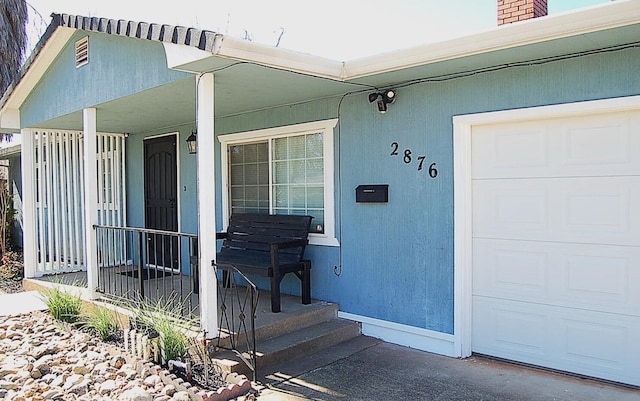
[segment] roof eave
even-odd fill
[[[0,101],[0,112],[9,109],[19,109],[22,104],[61,51],[76,30],[74,29],[56,26],[56,29],[48,35],[46,40],[42,43],[42,47],[33,53],[30,60],[25,63],[26,70],[21,73],[18,81],[6,90],[4,97]]]
[[[640,19],[640,1],[622,1],[578,11],[543,17],[506,25],[487,31],[446,41],[419,46],[355,60],[345,64],[345,79],[350,80],[459,58],[559,39],[639,23]]]
[[[343,71],[344,63],[312,55],[238,39],[222,35],[216,35],[215,46],[210,54],[194,49],[185,49],[181,46],[169,43],[164,43],[165,51],[169,68],[196,73],[211,72],[201,66],[207,63],[200,63],[207,58],[220,58],[239,63],[250,63],[311,76],[326,78],[339,81],[343,80]]]

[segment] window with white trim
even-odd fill
[[[226,191],[223,195],[223,215],[225,224],[232,213],[244,213],[309,215],[313,217],[310,233],[310,244],[338,246],[335,233],[333,131],[338,119],[322,121],[219,136],[222,147],[223,187]]]

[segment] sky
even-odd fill
[[[50,22],[51,13],[58,13],[178,25],[210,30],[238,38],[249,38],[255,42],[284,48],[340,61],[346,61],[399,49],[450,39],[496,28],[497,0],[322,0],[313,2],[301,0],[178,0],[174,1],[144,0],[27,0],[30,15],[27,29],[30,44],[29,53]],[[547,0],[550,15],[598,5],[613,0]],[[19,134],[9,143],[0,143],[0,147],[11,146],[19,142]]]
[[[38,24],[41,33],[49,22],[51,13],[60,13],[170,24],[210,30],[239,38],[250,37],[253,41],[275,46],[280,38],[279,47],[285,48],[337,60],[344,61],[389,51],[466,35],[495,28],[497,0],[323,0],[314,2],[301,0],[180,0],[176,1],[140,0],[27,0],[32,16],[30,24],[32,37],[38,37]],[[611,0],[548,0],[549,15],[608,2]]]

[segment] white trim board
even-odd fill
[[[409,347],[427,352],[431,352],[451,357],[455,357],[454,339],[453,335],[416,327],[353,314],[339,311],[337,317],[355,321],[361,323],[362,329],[362,334],[381,339],[387,342]]]
[[[472,289],[472,181],[471,138],[473,126],[511,122],[536,120],[614,112],[620,112],[640,109],[640,96],[625,97],[510,110],[457,116],[453,117],[454,182],[454,337],[454,356],[465,357],[471,355]]]

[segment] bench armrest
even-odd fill
[[[279,267],[279,257],[278,253],[279,249],[290,248],[300,246],[306,246],[308,242],[308,239],[300,239],[296,240],[292,240],[288,241],[276,242],[270,244],[271,262],[274,276],[278,277],[280,276]]]

